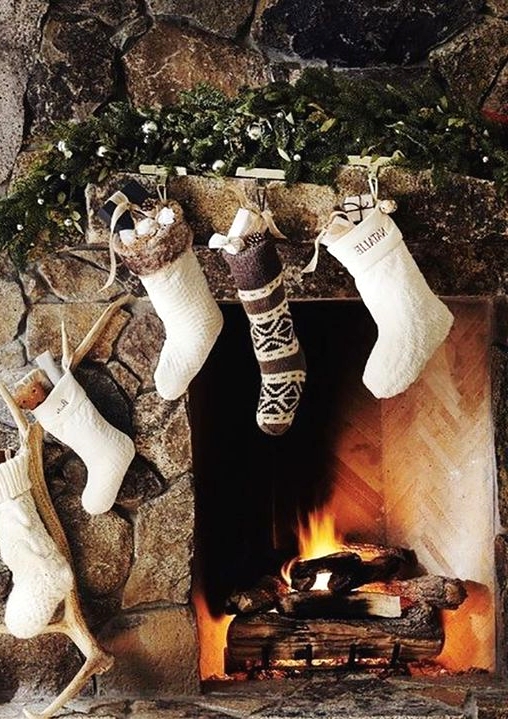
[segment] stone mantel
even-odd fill
[[[434,182],[430,171],[415,172],[399,167],[384,167],[379,172],[379,197],[396,199],[397,209],[393,217],[403,233],[405,242],[433,291],[444,297],[495,296],[508,291],[508,202],[499,196],[494,182],[451,174],[438,183]],[[346,196],[368,192],[367,170],[357,166],[344,166],[339,169],[335,187],[299,183],[292,185],[279,181],[265,182],[267,206],[272,210],[277,225],[288,239],[276,243],[283,265],[287,293],[290,300],[358,298],[352,276],[322,247],[316,272],[304,275],[301,271],[313,254],[313,240],[325,224],[331,212],[339,207]],[[248,197],[254,199],[257,186],[255,180],[185,176],[167,178],[167,193],[181,203],[195,234],[195,249],[216,299],[220,301],[236,301],[236,292],[225,263],[218,252],[208,249],[207,242],[213,232],[227,232],[239,205],[231,186],[242,184]],[[112,193],[133,178],[155,194],[156,188],[155,178],[142,175],[118,174],[100,186],[89,186],[86,193],[89,217],[88,242],[104,246],[108,241],[108,230],[97,216],[97,211]]]

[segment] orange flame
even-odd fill
[[[346,549],[342,534],[336,529],[335,516],[324,507],[310,512],[305,521],[299,516],[298,521],[297,534],[299,550],[299,555],[284,564],[281,570],[282,577],[290,587],[291,581],[290,573],[292,565],[297,561],[317,558]],[[316,581],[312,589],[325,589],[330,576],[329,572],[317,573]]]

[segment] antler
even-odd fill
[[[91,677],[108,671],[114,665],[114,657],[102,649],[89,630],[83,615],[74,578],[72,589],[65,597],[63,617],[44,628],[39,634],[62,633],[69,637],[85,657],[85,663],[65,689],[40,713],[35,713],[26,708],[22,710],[28,719],[48,719],[80,692]],[[44,431],[38,422],[30,423],[25,416],[4,384],[0,380],[0,395],[7,405],[17,426],[22,440],[29,449],[30,473],[33,497],[42,520],[47,530],[71,565],[73,561],[67,539],[50,497],[44,475],[42,447]],[[119,298],[105,310],[73,353],[69,350],[64,328],[62,332],[64,360],[72,369],[80,362],[93,345],[98,336],[116,310],[130,300],[128,295]],[[0,634],[8,634],[6,625],[0,624]]]

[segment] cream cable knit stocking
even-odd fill
[[[98,514],[108,511],[113,505],[126,472],[135,454],[134,442],[128,436],[107,422],[97,410],[70,371],[66,372],[41,405],[31,411],[43,428],[76,452],[86,465],[88,472],[87,482],[82,497],[82,503],[85,510],[91,514]]]
[[[325,236],[322,241],[328,251],[342,263],[352,274],[361,297],[378,327],[378,338],[368,359],[363,376],[364,383],[376,398],[388,398],[404,391],[417,379],[428,361],[447,336],[453,323],[453,316],[446,306],[431,290],[403,241],[401,232],[389,215],[384,213],[378,205],[367,218],[341,237],[330,240]]]
[[[149,275],[140,275],[140,279],[145,288],[155,310],[164,325],[166,337],[154,375],[155,386],[161,397],[168,400],[175,400],[186,391],[190,382],[200,370],[213,346],[223,326],[223,316],[208,286],[206,279],[192,248],[188,247],[180,256]]]
[[[72,587],[73,575],[70,566],[48,533],[37,511],[30,489],[30,481],[28,475],[28,450],[22,449],[15,457],[0,464],[0,556],[12,573],[13,585],[6,604],[5,623],[9,631],[15,636],[21,638],[33,637],[49,624],[59,604]]]

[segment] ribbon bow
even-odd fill
[[[245,248],[245,243],[241,237],[231,237],[215,232],[209,240],[208,245],[211,249],[222,249],[230,254],[235,255],[237,254]]]

